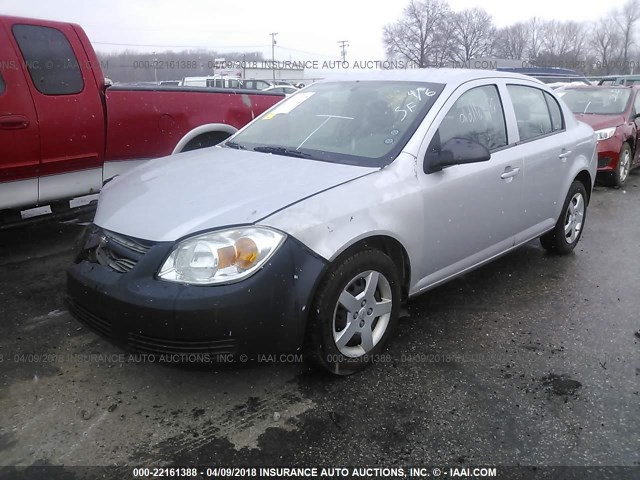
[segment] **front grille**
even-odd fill
[[[133,350],[147,353],[160,354],[182,355],[197,354],[224,355],[232,355],[235,351],[235,339],[231,338],[227,338],[222,340],[170,340],[157,338],[144,335],[137,333],[130,333],[128,339],[128,346]]]
[[[609,157],[598,157],[598,168],[602,168],[608,166],[611,162],[612,159]]]
[[[89,311],[77,303],[70,299],[67,299],[67,304],[70,311],[79,321],[98,333],[108,338],[112,338],[112,325],[109,320],[99,317]]]
[[[99,233],[99,240],[94,253],[96,262],[109,267],[115,271],[121,273],[125,273],[133,269],[144,254],[146,254],[152,245],[140,241],[104,230]]]

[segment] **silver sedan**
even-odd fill
[[[545,249],[558,254],[570,254],[582,236],[597,166],[594,131],[578,121],[552,90],[534,79],[511,73],[442,69],[375,73],[318,82],[290,96],[259,117],[220,146],[152,161],[112,180],[102,191],[95,220],[76,264],[69,271],[69,303],[78,318],[126,348],[177,353],[257,354],[305,349],[311,360],[337,374],[351,374],[379,355],[393,333],[401,303],[504,254],[539,236]]]

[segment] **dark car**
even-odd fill
[[[580,85],[592,85],[581,72],[569,69],[554,67],[517,67],[511,68],[503,67],[496,70],[500,71],[523,74],[535,78],[550,87],[554,89],[575,84]]]
[[[587,123],[595,130],[598,138],[598,171],[602,181],[607,185],[622,187],[625,183],[631,169],[640,166],[640,150],[636,148],[639,135],[640,120],[638,120],[640,112],[640,86],[592,86],[590,87],[567,87],[558,93],[580,121]]]
[[[603,78],[599,80],[598,85],[626,85],[624,86],[640,84],[640,75],[619,75],[617,76],[608,76]]]

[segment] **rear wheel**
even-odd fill
[[[344,375],[352,374],[368,365],[382,352],[387,341],[392,335],[397,323],[400,299],[400,283],[395,264],[386,254],[377,250],[368,249],[354,254],[342,260],[330,269],[319,288],[313,306],[307,345],[307,352],[313,362],[335,374]]]
[[[586,190],[582,182],[576,180],[572,184],[567,195],[562,211],[554,229],[544,235],[540,238],[542,246],[548,251],[560,254],[568,254],[573,250],[580,239],[583,231],[586,218],[587,200]]]

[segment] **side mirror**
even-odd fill
[[[466,138],[454,137],[445,142],[440,148],[432,142],[425,157],[425,163],[424,165],[425,173],[431,173],[439,171],[448,166],[463,164],[477,163],[487,161],[492,157],[487,147],[477,142]],[[435,142],[437,137],[433,137]]]

